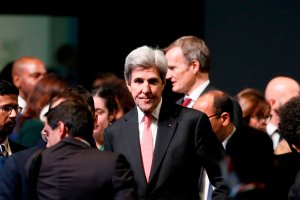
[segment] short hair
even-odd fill
[[[227,94],[223,92],[222,93],[214,95],[214,99],[213,106],[215,109],[215,113],[221,113],[226,112],[228,113],[230,117],[230,121],[233,122],[234,117],[233,108],[233,101],[231,97]],[[221,116],[219,115],[215,116],[217,117],[217,118]]]
[[[19,95],[19,91],[18,88],[9,82],[5,80],[1,79],[0,80],[0,94],[1,96],[5,95],[9,95],[13,94],[18,96]]]
[[[201,64],[199,71],[208,73],[210,70],[210,53],[208,48],[205,42],[201,39],[195,36],[184,36],[179,38],[173,42],[167,47],[163,50],[166,52],[171,49],[177,47],[181,48],[181,49],[186,60],[190,63],[194,60],[199,60],[197,61]]]
[[[76,85],[78,86],[71,86],[67,88],[61,93],[56,96],[51,100],[50,105],[49,107],[51,108],[53,103],[55,103],[58,99],[63,98],[63,99],[77,102],[81,103],[85,103],[88,107],[92,113],[93,115],[95,112],[95,110],[93,97],[91,93],[81,85]]]
[[[130,52],[127,56],[125,60],[124,76],[126,81],[129,82],[131,81],[131,74],[133,69],[137,67],[150,68],[156,68],[158,71],[161,79],[164,84],[166,80],[166,76],[168,68],[167,61],[163,51],[157,48],[153,48],[145,45],[137,48]]]
[[[280,120],[278,128],[280,133],[285,140],[290,144],[294,144],[295,146],[300,147],[300,112],[299,114],[300,106],[300,96],[298,96],[292,98],[279,109],[279,114]]]
[[[48,123],[52,129],[56,128],[59,121],[63,122],[68,129],[68,134],[73,137],[81,137],[88,140],[93,133],[94,123],[94,119],[93,115],[85,104],[78,103],[71,101],[66,101],[64,102],[63,102],[57,106],[49,110],[45,115]]]

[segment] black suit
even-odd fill
[[[138,117],[137,108],[132,109],[120,119],[115,122],[105,130],[104,139],[105,150],[114,152],[123,153],[131,164],[138,187],[138,194],[140,199],[157,200],[192,200],[199,199],[198,188],[200,169],[202,165],[206,168],[211,181],[217,188],[214,192],[215,195],[219,194],[221,200],[227,191],[222,188],[223,184],[218,163],[224,157],[224,149],[212,130],[209,120],[206,115],[199,111],[183,107],[178,105],[163,101],[158,121],[158,126],[154,154],[150,176],[149,183],[147,184],[142,164],[138,124]]]
[[[135,183],[132,172],[129,165],[124,156],[118,154],[106,152],[101,152],[95,148],[91,148],[86,144],[72,137],[65,137],[57,144],[44,150],[41,155],[42,156],[42,160],[37,182],[37,193],[38,199],[55,199],[90,200],[94,199],[117,200],[135,200],[136,196]]]

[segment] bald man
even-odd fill
[[[299,83],[291,77],[279,76],[275,77],[269,81],[265,90],[265,97],[266,99],[269,103],[271,107],[271,113],[272,117],[270,121],[267,125],[267,132],[272,139],[273,141],[273,145],[274,149],[275,149],[280,139],[280,136],[278,131],[279,115],[279,108],[283,106],[287,101],[291,99],[291,98],[299,95],[299,89],[300,91]]]
[[[232,135],[236,130],[233,120],[234,116],[234,107],[232,98],[224,92],[219,90],[213,90],[205,93],[200,96],[194,104],[193,108],[201,111],[207,114],[209,118],[212,128],[221,143],[225,149],[227,142]],[[200,189],[200,193],[201,199],[205,199],[205,200],[209,199],[210,192],[209,187],[211,187],[205,171],[201,179],[202,186]]]
[[[213,130],[218,138],[221,143],[222,141],[224,148],[229,135],[230,136],[233,132],[234,132],[235,128],[233,121],[233,105],[232,100],[230,96],[224,92],[219,90],[215,90],[213,91],[209,91],[198,98],[193,107],[193,108],[201,111],[207,114],[211,123]]]
[[[46,68],[44,62],[39,59],[34,57],[25,56],[16,60],[13,65],[12,70],[12,76],[13,84],[17,87],[19,91],[19,95],[18,100],[19,104],[23,109],[24,110],[26,106],[26,100],[29,94],[30,94],[38,80],[40,80],[46,72]]]

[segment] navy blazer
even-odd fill
[[[27,179],[24,166],[29,157],[38,149],[36,147],[32,147],[25,150],[14,153],[6,159],[6,160],[1,171],[0,172],[0,199],[26,200],[28,196]]]
[[[199,190],[198,185],[201,166],[205,167],[212,184],[216,186],[213,195],[216,199],[224,199],[228,191],[225,189],[219,166],[219,162],[223,157],[225,152],[223,147],[213,132],[207,115],[197,110],[183,107],[163,100],[158,122],[158,127],[152,166],[149,182],[147,185],[142,164],[138,124],[138,117],[137,108],[134,108],[106,129],[104,133],[104,147],[106,151],[111,151],[124,154],[130,163],[133,170],[135,179],[137,183],[139,199],[158,200],[192,200],[199,199]]]

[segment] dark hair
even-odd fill
[[[78,86],[71,86],[65,89],[64,91],[53,98],[50,103],[50,108],[51,108],[53,103],[57,101],[58,99],[62,98],[66,100],[69,100],[77,102],[86,103],[86,104],[92,113],[93,115],[95,112],[94,101],[91,93],[81,85],[76,85]]]
[[[280,134],[284,137],[289,144],[293,144],[298,147],[300,147],[300,97],[298,96],[292,98],[282,106],[279,110],[279,115],[280,119],[279,126],[278,126]]]
[[[110,114],[116,113],[118,109],[118,105],[116,99],[116,94],[113,88],[108,86],[102,85],[97,87],[92,90],[92,95],[97,97],[101,97],[101,98],[105,99],[105,105],[107,108]]]
[[[19,91],[17,87],[5,80],[1,79],[0,80],[0,94],[1,96],[6,95],[8,95],[13,94],[18,96],[19,95]]]
[[[81,137],[87,140],[88,142],[93,133],[94,123],[94,117],[86,105],[83,104],[70,101],[66,101],[64,102],[63,102],[57,106],[49,110],[45,115],[49,124],[52,129],[56,128],[59,121],[63,122],[68,129],[68,134],[73,137]]]
[[[53,104],[58,100],[63,98],[63,102],[70,102],[79,103],[87,107],[93,117],[95,112],[94,101],[92,95],[89,91],[82,86],[80,85],[77,86],[73,86],[69,87],[63,92],[54,97],[51,101],[49,107],[50,109],[53,108]],[[92,147],[96,147],[96,144],[94,139],[92,135],[91,135],[87,138],[86,138]]]
[[[228,94],[224,93],[213,96],[215,97],[214,98],[214,102],[213,103],[215,110],[216,108],[215,113],[221,113],[226,112],[228,113],[230,117],[230,121],[233,122],[234,117],[233,110],[233,103],[231,98]],[[215,117],[219,118],[220,116],[218,115]]]

